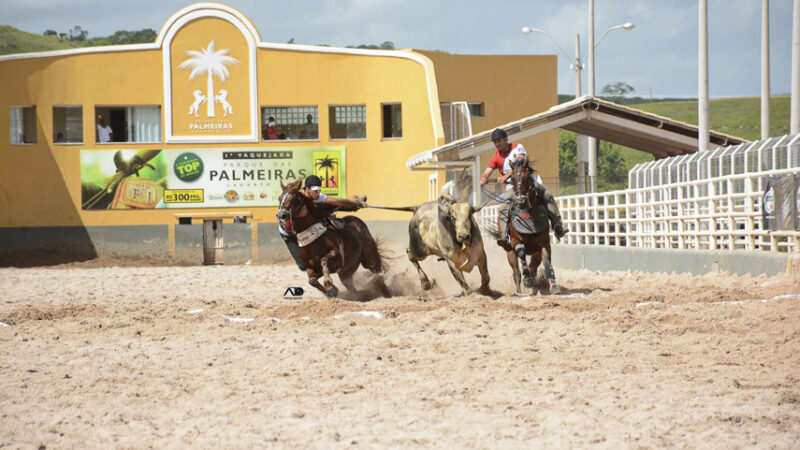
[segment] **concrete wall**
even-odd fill
[[[759,251],[705,251],[666,249],[641,249],[603,246],[561,245],[555,244],[553,248],[553,264],[556,269],[584,269],[600,271],[631,271],[677,273],[690,273],[694,275],[700,275],[715,271],[725,271],[739,275],[749,274],[754,275],[774,275],[786,272],[791,256],[785,253],[778,253]]]
[[[100,258],[140,260],[146,264],[198,265],[203,263],[202,225],[173,225],[171,245],[169,225],[9,228],[0,235],[0,266],[32,266],[65,263]],[[601,246],[565,245],[553,244],[553,262],[556,270],[630,271],[703,274],[715,271],[725,271],[735,274],[772,275],[800,269],[800,259],[788,254],[758,251],[702,251],[667,249],[643,249]],[[225,223],[223,227],[224,245],[224,264],[271,263],[289,263],[291,258],[274,223]],[[391,249],[403,261],[402,251],[408,243],[407,220],[391,221],[369,221],[368,225],[374,237]],[[505,267],[505,257],[490,237],[484,239],[491,270],[496,270],[494,265],[501,264]]]

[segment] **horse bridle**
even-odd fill
[[[288,222],[293,224],[294,215],[295,211],[299,211],[303,208],[305,208],[305,204],[299,196],[302,195],[299,191],[290,191],[283,192],[281,202],[278,210],[276,214],[276,218],[282,225]],[[299,207],[292,206],[298,198],[301,202]],[[290,199],[287,205],[287,201],[291,196],[291,201]],[[298,217],[305,216],[303,215]]]
[[[513,169],[516,186],[517,206],[526,209],[531,209],[533,206],[530,200],[530,193],[533,187],[532,182],[528,187],[528,189],[524,192],[522,192],[524,179],[530,176],[529,174],[525,175],[515,172],[518,170],[521,172],[527,172],[526,166],[520,166],[519,169],[515,168]]]

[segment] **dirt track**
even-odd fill
[[[599,443],[603,447],[800,447],[800,281],[787,277],[688,276],[618,273],[568,272],[559,274],[567,295],[492,298],[476,295],[456,299],[457,285],[441,263],[422,263],[439,282],[431,293],[420,293],[416,275],[400,260],[389,281],[402,296],[363,303],[323,299],[292,266],[158,267],[96,267],[91,262],[47,268],[0,269],[0,323],[0,366],[0,447],[97,448],[120,447],[340,447],[351,446],[453,447],[586,446]],[[509,268],[496,265],[493,287],[511,293]],[[308,289],[302,299],[285,299],[282,292],[290,285]],[[468,279],[477,288],[476,272]]]

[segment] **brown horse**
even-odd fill
[[[546,282],[537,287],[544,294],[551,293],[560,295],[561,291],[556,283],[554,271],[551,262],[551,248],[546,206],[540,203],[532,175],[532,171],[525,160],[519,160],[512,163],[513,174],[512,175],[515,197],[510,209],[511,220],[509,221],[511,245],[504,248],[507,252],[507,258],[512,269],[517,294],[521,293],[520,281],[523,281],[525,287],[532,288],[532,294],[536,295],[537,289],[535,281],[535,276],[539,266],[543,261]],[[502,226],[502,217],[498,216],[498,231]],[[528,265],[526,254],[532,257]],[[522,266],[522,274],[520,271],[518,259]]]
[[[383,268],[382,260],[377,244],[363,221],[356,216],[346,216],[342,218],[343,226],[337,227],[330,225],[327,216],[333,211],[324,205],[317,204],[300,192],[301,179],[286,186],[280,183],[283,191],[279,199],[278,220],[285,229],[292,229],[297,233],[300,257],[306,266],[310,284],[329,297],[336,297],[339,291],[331,279],[331,274],[338,273],[340,279],[346,288],[361,299],[366,298],[366,294],[357,290],[352,278],[360,263],[365,268],[377,275],[376,281],[383,297],[392,297],[381,275]],[[323,285],[318,281],[323,276]]]

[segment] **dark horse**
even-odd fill
[[[508,261],[512,268],[517,295],[521,293],[520,281],[524,281],[524,287],[532,288],[532,294],[536,293],[537,288],[535,281],[536,272],[540,264],[544,261],[544,267],[546,282],[537,287],[543,293],[561,294],[561,290],[556,283],[554,271],[551,262],[550,228],[545,204],[540,204],[531,170],[526,160],[519,160],[512,163],[513,172],[512,177],[515,195],[510,211],[511,218],[509,227],[511,242],[510,248],[506,248]],[[498,215],[498,231],[502,226],[502,217]],[[530,265],[526,259],[526,255],[531,255]],[[518,259],[522,266],[522,274],[520,274]]]
[[[330,224],[327,218],[333,211],[325,205],[317,204],[300,192],[301,179],[286,186],[280,183],[283,191],[279,199],[278,219],[285,229],[292,229],[297,233],[300,257],[306,266],[310,284],[329,297],[337,297],[338,291],[331,278],[331,274],[338,273],[340,279],[346,288],[362,298],[366,295],[356,289],[352,278],[360,263],[365,268],[376,274],[378,286],[383,297],[392,297],[381,275],[383,267],[377,244],[363,221],[356,216],[346,216],[342,218],[343,225],[339,228]],[[323,276],[323,285],[319,281],[319,276]]]

